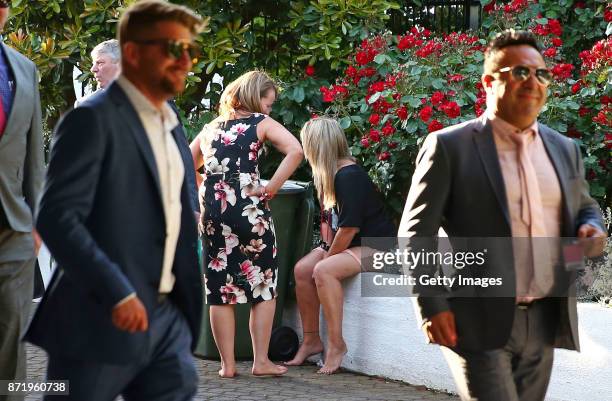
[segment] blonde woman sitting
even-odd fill
[[[319,333],[319,308],[321,304],[328,329],[328,337],[325,353],[324,365],[317,373],[332,374],[339,368],[347,348],[342,335],[343,295],[341,280],[354,276],[361,271],[361,257],[368,249],[361,246],[361,237],[396,237],[397,230],[392,222],[385,214],[382,200],[366,171],[356,163],[350,153],[345,135],[337,121],[329,118],[316,118],[307,122],[301,130],[301,138],[305,156],[312,168],[315,186],[322,203],[322,209],[329,210],[328,217],[321,227],[322,236],[327,243],[313,250],[297,263],[294,270],[298,305],[304,332],[303,341],[295,357],[286,365],[301,365],[307,357],[323,352],[323,345]]]

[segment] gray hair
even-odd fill
[[[119,45],[119,41],[116,39],[110,39],[100,43],[94,47],[91,53],[92,59],[97,54],[105,54],[109,55],[113,63],[119,63],[121,58]]]

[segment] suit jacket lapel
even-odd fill
[[[473,137],[486,173],[508,226],[511,227],[511,221],[509,216],[509,212],[507,204],[507,198],[505,190],[505,185],[502,174],[495,143],[493,136],[492,127],[489,121],[484,116],[480,119],[480,123],[476,129]]]
[[[134,138],[149,170],[152,175],[158,191],[161,197],[161,190],[157,165],[155,159],[148,137],[137,113],[126,95],[118,84],[115,82],[108,88],[109,94],[116,104],[126,126]]]
[[[26,97],[27,95],[23,86],[25,78],[23,72],[12,57],[11,53],[12,49],[0,42],[0,46],[2,46],[6,57],[7,64],[13,75],[15,87],[13,97],[13,101],[9,115],[6,116],[7,120],[4,133],[0,139],[11,134],[11,127],[14,127],[20,124],[16,124],[17,120],[20,116],[18,113],[22,110],[22,101],[27,101]]]
[[[558,143],[558,139],[551,133],[549,129],[541,124],[538,124],[538,130],[547,153],[557,175],[562,197],[562,232],[565,232],[571,225],[571,215],[567,198],[568,194],[567,184],[569,180],[568,172],[562,156],[565,154],[565,149]],[[570,230],[569,236],[573,236]]]

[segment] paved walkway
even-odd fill
[[[370,400],[393,401],[397,400],[420,401],[457,401],[458,398],[445,394],[431,391],[425,388],[347,372],[343,372],[329,376],[315,374],[317,367],[313,365],[298,367],[292,367],[286,376],[275,378],[257,378],[250,376],[250,362],[240,362],[238,367],[239,375],[236,379],[220,379],[217,374],[219,362],[196,359],[200,377],[198,393],[195,400],[233,401],[264,400],[278,400],[303,401],[324,400],[328,401],[341,400],[351,401]],[[43,380],[46,368],[46,353],[39,348],[31,346],[28,349],[28,375],[31,380]],[[26,401],[41,400],[41,395],[27,396]]]

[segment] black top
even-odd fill
[[[362,167],[356,164],[341,167],[337,172],[334,179],[334,183],[336,199],[336,205],[333,212],[338,216],[332,216],[332,228],[335,232],[340,227],[357,227],[361,230],[356,233],[349,247],[361,246],[361,237],[397,237],[397,229],[385,212],[382,197],[366,172]]]

